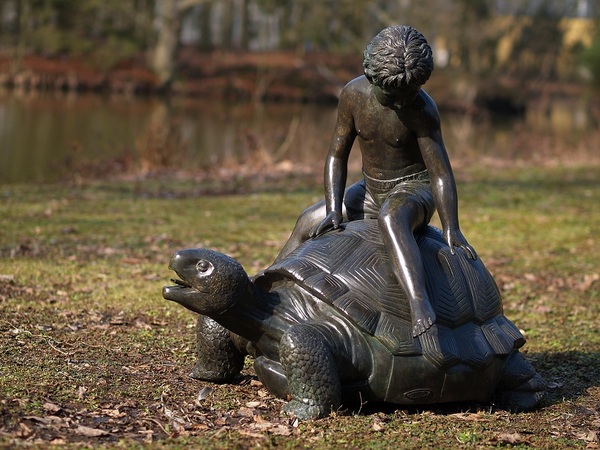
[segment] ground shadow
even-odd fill
[[[600,386],[600,352],[590,351],[566,351],[564,352],[536,353],[527,354],[527,357],[548,384],[548,390],[543,405],[550,405],[570,400],[574,400],[586,394],[587,389]]]

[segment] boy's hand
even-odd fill
[[[342,214],[339,212],[334,210],[329,212],[323,221],[320,222],[310,233],[310,237],[313,238],[322,234],[332,229],[338,229],[342,220]]]
[[[444,235],[447,243],[450,248],[452,254],[455,255],[455,247],[462,248],[470,259],[475,260],[477,259],[477,255],[474,249],[467,241],[460,230],[456,229],[449,229],[444,231]]]

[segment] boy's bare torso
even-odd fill
[[[425,92],[420,91],[414,101],[408,106],[396,109],[381,105],[373,93],[373,87],[365,77],[359,77],[348,84],[345,89],[352,100],[339,106],[349,108],[353,123],[354,132],[358,139],[361,151],[364,171],[367,176],[377,179],[388,180],[419,172],[426,169],[417,138],[416,122],[426,114],[427,104],[432,101]]]

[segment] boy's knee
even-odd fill
[[[421,225],[425,219],[425,215],[423,210],[420,206],[418,202],[411,201],[410,199],[405,199],[401,202],[392,202],[385,204],[382,208],[378,217],[379,226],[388,229],[402,229],[406,227],[413,229]]]

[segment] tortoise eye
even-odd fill
[[[205,260],[202,259],[197,262],[196,267],[199,275],[204,276],[206,276],[210,274],[214,270],[214,266],[209,261]]]

